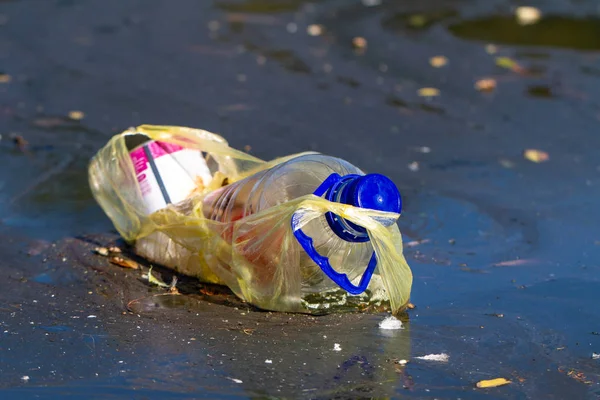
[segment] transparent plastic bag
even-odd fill
[[[291,223],[294,217],[295,229],[300,229],[312,220],[330,212],[367,229],[378,261],[376,265],[393,313],[401,310],[408,303],[412,282],[412,273],[402,253],[402,241],[400,231],[395,223],[386,227],[381,221],[398,219],[398,214],[365,209],[334,202],[312,195],[304,196],[258,212],[233,222],[219,222],[205,218],[202,211],[202,200],[205,195],[227,183],[231,183],[299,155],[293,155],[266,162],[230,147],[222,137],[206,131],[180,127],[143,125],[114,137],[91,161],[89,170],[90,184],[94,196],[124,239],[135,245],[137,253],[151,260],[158,260],[181,273],[194,276],[204,281],[226,285],[240,298],[260,308],[277,311],[312,312],[306,304],[302,291],[302,271],[299,265],[299,248]],[[184,200],[147,215],[144,202],[124,138],[134,132],[141,133],[153,140],[175,144],[199,150],[215,162],[212,170],[213,178],[208,184],[199,187]]]

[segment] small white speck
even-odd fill
[[[322,338],[327,339],[327,336],[325,335],[322,336],[324,337]]]
[[[403,366],[407,364],[409,362],[405,359],[402,359],[398,361],[398,364]]]
[[[265,363],[270,364],[274,363],[273,362],[272,360],[268,359],[267,360],[266,358]]]
[[[26,375],[25,375],[21,377],[21,380],[25,382],[28,382],[30,379],[30,377]]]
[[[341,344],[335,343],[334,346],[333,350],[336,351],[341,351],[342,349],[340,345]]]
[[[234,382],[239,384],[243,383],[243,381],[239,379],[233,378],[228,377],[227,379],[229,379]]]
[[[593,360],[597,360],[600,359],[600,353],[592,353],[591,359],[592,358]]]
[[[381,0],[362,0],[362,4],[367,7],[371,7],[380,5],[381,4]]]
[[[220,27],[220,22],[216,20],[213,20],[208,23],[208,29],[213,32],[218,30]]]
[[[87,318],[94,319],[92,318],[97,318],[97,316],[95,315],[88,315]]]
[[[286,30],[290,33],[296,33],[298,29],[298,28],[297,24],[293,22],[289,22],[286,26]]]
[[[416,160],[408,165],[409,170],[413,172],[415,172],[419,171],[419,164]]]
[[[380,329],[393,330],[404,329],[402,322],[393,316],[389,316],[379,323],[379,327]]]
[[[119,360],[118,362],[119,364],[123,364],[125,362],[123,360]]]

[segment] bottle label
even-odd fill
[[[148,141],[141,146],[131,151],[130,156],[133,163],[136,176],[146,207],[146,212],[150,214],[165,207],[169,204],[180,202],[190,195],[199,185],[208,185],[213,178],[201,151],[169,143],[154,141]]]

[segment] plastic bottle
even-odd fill
[[[142,257],[203,281],[226,285],[240,298],[263,309],[312,313],[344,308],[384,305],[388,300],[393,313],[399,310],[409,302],[412,274],[402,252],[402,239],[396,222],[401,209],[401,198],[396,186],[385,176],[365,173],[347,161],[317,153],[301,153],[266,162],[229,146],[224,138],[207,131],[182,127],[142,125],[115,136],[94,156],[89,165],[89,183],[93,195],[121,235]]]
[[[401,197],[394,183],[384,175],[365,173],[345,160],[320,154],[306,154],[293,159],[207,194],[203,199],[203,213],[206,218],[221,222],[232,222],[299,197],[311,194],[325,196],[328,200],[381,211],[401,213]],[[297,252],[302,279],[302,294],[317,293],[340,287],[352,294],[360,294],[367,288],[377,261],[367,230],[328,212],[319,218],[314,219],[300,229],[292,225],[297,242],[287,250]],[[276,235],[271,232],[271,237],[277,238],[254,252],[253,262],[263,265],[270,265],[269,257],[277,252],[284,234]],[[228,229],[221,233],[221,237],[231,243],[234,226],[230,225]],[[258,238],[265,233],[256,230],[252,233]],[[394,224],[395,220],[381,221],[386,225]],[[351,283],[362,276],[359,284]],[[265,230],[272,228],[268,226],[256,228]],[[248,236],[236,240],[249,240]]]

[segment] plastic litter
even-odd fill
[[[445,353],[442,353],[438,354],[431,354],[423,356],[415,357],[415,359],[418,359],[427,361],[444,362],[448,362],[449,360],[449,355]]]
[[[404,327],[401,321],[393,316],[389,316],[379,323],[379,327],[380,329],[389,330],[393,330],[404,329]]]
[[[143,125],[115,136],[92,159],[89,166],[89,182],[93,195],[123,238],[135,247],[136,252],[149,260],[206,282],[226,285],[240,298],[260,308],[277,311],[321,313],[363,302],[389,305],[394,313],[406,307],[410,296],[412,274],[402,253],[402,238],[396,222],[401,212],[401,198],[395,186],[386,176],[365,173],[346,161],[313,152],[295,154],[267,162],[230,147],[221,136],[202,130],[182,127]]]

